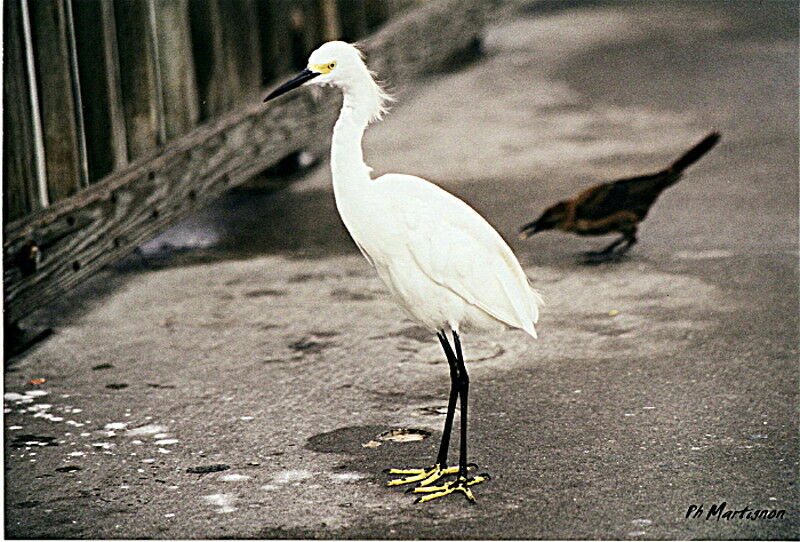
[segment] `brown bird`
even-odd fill
[[[538,232],[555,229],[583,236],[619,233],[623,235],[600,251],[586,253],[592,256],[622,255],[636,242],[637,225],[646,217],[649,210],[662,191],[676,183],[682,176],[684,170],[698,160],[718,142],[720,134],[713,131],[666,169],[652,174],[598,184],[585,190],[572,199],[561,201],[545,210],[537,220],[527,224],[520,229],[519,239],[525,239]],[[614,249],[624,243],[626,244],[614,253]]]

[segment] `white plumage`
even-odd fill
[[[313,78],[310,82],[338,85],[344,93],[344,103],[333,133],[331,153],[332,178],[337,208],[348,231],[406,313],[434,332],[449,328],[457,331],[463,327],[490,328],[501,324],[522,329],[534,336],[541,298],[531,287],[516,257],[502,238],[487,221],[463,201],[424,179],[409,175],[387,174],[373,180],[363,160],[361,140],[368,123],[382,115],[386,97],[374,80],[354,46],[341,42],[328,42],[313,52],[309,60],[311,66],[336,64],[332,72]]]
[[[420,482],[417,492],[431,492],[430,484],[442,476],[455,473],[446,469],[447,449],[457,393],[462,403],[462,439],[458,481],[420,499],[424,501],[458,491],[473,499],[468,487],[489,477],[468,478],[466,474],[466,403],[468,383],[458,332],[464,328],[491,329],[505,326],[522,329],[534,337],[541,298],[532,288],[516,257],[497,231],[468,204],[426,180],[411,175],[387,174],[375,179],[370,176],[371,169],[365,165],[361,146],[363,133],[371,121],[381,118],[388,98],[373,78],[356,47],[342,42],[327,42],[310,55],[308,69],[267,96],[268,100],[305,83],[331,85],[341,88],[344,98],[340,115],[334,127],[331,148],[332,181],[337,208],[346,227],[359,248],[407,314],[439,336],[451,367],[452,388],[440,454],[434,467],[390,484]],[[455,349],[445,344],[447,328],[452,330]],[[416,470],[394,470],[398,474],[409,474]]]
[[[520,265],[511,250],[501,237],[480,215],[464,202],[433,184],[418,177],[396,174],[388,174],[371,181],[356,209],[349,198],[337,196],[337,205],[348,230],[404,310],[416,320],[434,332],[449,328],[459,331],[462,327],[484,329],[496,328],[502,324],[521,329],[536,337],[534,326],[538,319],[539,296],[532,290]],[[347,181],[334,176],[334,186]],[[370,209],[368,214],[358,209]]]

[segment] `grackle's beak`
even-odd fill
[[[519,239],[523,240],[541,231],[545,228],[540,225],[537,220],[523,226],[520,230],[519,235]]]

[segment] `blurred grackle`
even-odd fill
[[[538,219],[522,227],[519,236],[522,240],[541,231],[556,229],[584,236],[618,233],[623,235],[602,250],[588,253],[592,256],[609,256],[618,245],[626,244],[615,253],[621,255],[637,242],[636,234],[638,223],[642,221],[661,192],[678,181],[686,168],[698,160],[718,142],[720,134],[713,131],[667,168],[659,172],[595,185],[585,190],[572,199],[561,201],[545,210]]]

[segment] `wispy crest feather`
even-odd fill
[[[389,104],[395,101],[395,98],[384,89],[381,83],[377,78],[377,74],[374,71],[367,68],[371,81],[371,89],[374,97],[375,105],[370,115],[368,122],[370,123],[382,120],[389,109]],[[361,42],[352,44],[362,61],[366,64],[366,55],[362,48],[363,44]]]

